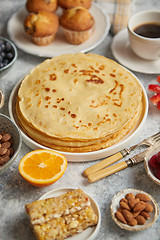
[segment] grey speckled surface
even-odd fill
[[[98,202],[102,216],[102,222],[99,234],[96,238],[96,240],[121,240],[134,239],[139,240],[143,239],[148,240],[152,239],[155,240],[160,240],[160,218],[158,218],[155,224],[148,229],[141,232],[132,233],[122,230],[112,221],[109,209],[112,197],[121,190],[127,188],[137,188],[145,191],[151,194],[156,200],[160,207],[160,187],[152,182],[147,176],[144,169],[143,162],[133,168],[129,168],[93,184],[89,184],[81,175],[84,169],[92,165],[92,162],[80,163],[69,163],[67,169],[67,170],[61,179],[53,185],[43,188],[37,188],[30,185],[25,181],[23,180],[18,172],[18,164],[20,160],[30,149],[23,143],[22,147],[17,159],[6,174],[0,177],[0,240],[34,240],[34,237],[29,225],[28,219],[24,210],[24,204],[35,200],[48,191],[60,187],[80,187],[90,194]],[[35,66],[45,59],[27,54],[18,49],[18,59],[10,72],[0,80],[0,86],[4,91],[6,95],[6,99],[5,106],[1,109],[1,113],[8,115],[8,107],[7,102],[11,91],[16,82]],[[8,37],[6,30],[7,21],[13,12],[14,12],[26,1],[16,0],[1,0],[0,15],[0,36]],[[137,142],[158,131],[160,131],[160,112],[151,104],[149,104],[149,112],[143,132],[134,140]],[[133,12],[151,8],[160,9],[160,0],[137,0],[134,5]],[[112,36],[110,35],[106,37],[103,43],[90,52],[103,55],[110,58],[113,58],[110,47]],[[135,73],[141,81],[147,92],[149,97],[149,94],[147,90],[148,84],[155,83],[156,75],[151,75]]]

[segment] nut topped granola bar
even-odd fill
[[[81,232],[87,228],[91,226],[93,226],[97,224],[98,219],[92,208],[89,206],[90,207],[86,207],[79,211],[70,214],[66,216],[53,219],[41,225],[33,225],[33,229],[37,240],[62,240],[68,237],[76,234]]]
[[[41,224],[54,218],[58,218],[66,215],[71,214],[84,208],[87,206],[90,206],[90,202],[88,196],[80,189],[75,189],[75,190],[68,192],[57,197],[50,198],[42,200],[38,200],[34,202],[25,205],[26,211],[29,216],[32,225],[33,224]]]

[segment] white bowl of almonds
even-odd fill
[[[0,114],[0,175],[4,173],[11,165],[15,160],[19,151],[20,150],[22,141],[19,129],[16,126],[9,117],[6,116],[2,114]]]
[[[123,190],[114,196],[112,200],[111,207],[110,207],[112,219],[114,220],[117,225],[123,229],[130,231],[136,231],[143,230],[151,226],[156,220],[158,218],[159,212],[158,204],[157,203],[151,195],[141,190],[130,188],[132,189],[127,189]]]

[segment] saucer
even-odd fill
[[[125,29],[118,32],[115,36],[112,43],[111,48],[113,55],[117,61],[129,69],[137,72],[149,74],[159,74],[160,72],[160,59],[152,61],[153,60],[146,60],[141,58],[134,54],[129,45],[129,42],[127,29]]]

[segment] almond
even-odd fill
[[[124,217],[121,212],[117,211],[115,214],[115,216],[120,222],[121,220],[121,222],[126,224],[127,223]]]
[[[122,198],[120,201],[120,202],[124,202],[128,204],[128,200],[126,198]]]
[[[143,216],[139,215],[136,217],[136,218],[138,225],[142,225],[145,224],[145,218]]]
[[[145,212],[149,213],[153,211],[153,206],[151,204],[147,203],[146,202],[146,206],[144,210]]]
[[[122,213],[126,221],[129,222],[133,219],[133,216],[131,212],[126,209],[122,209]]]
[[[117,211],[120,212],[122,211],[122,208],[120,206]]]
[[[141,201],[137,203],[136,203],[133,209],[133,212],[139,212],[143,211],[146,207],[146,203],[142,201]]]
[[[138,212],[133,212],[132,214],[135,219],[141,212],[142,211],[140,211]]]
[[[133,226],[137,225],[137,221],[134,217],[129,223],[128,221],[128,225]]]
[[[134,200],[134,198],[130,198],[128,202],[129,207],[132,209],[134,208],[135,204],[139,202],[140,201],[139,198],[135,198]]]
[[[152,200],[147,196],[147,195],[142,193],[138,193],[136,196],[136,198],[138,198],[142,201],[147,202]]]
[[[127,193],[129,194],[126,194],[125,198],[128,200],[131,198],[135,198],[135,195],[131,193]]]
[[[150,218],[150,216],[148,212],[143,211],[139,214],[142,215],[146,220]]]
[[[122,201],[120,203],[120,207],[124,209],[130,210],[130,208],[126,202]]]

